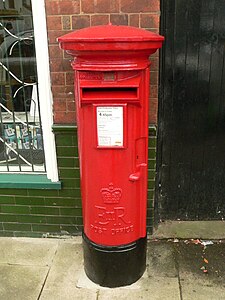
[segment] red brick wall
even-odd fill
[[[54,122],[63,124],[68,123],[75,123],[75,109],[73,87],[73,72],[70,65],[71,57],[59,49],[56,38],[65,34],[71,31],[91,26],[108,24],[110,22],[114,25],[128,25],[142,28],[157,32],[159,28],[160,8],[160,0],[45,0],[46,4],[47,23],[48,31],[50,59],[51,80],[54,103]],[[150,124],[156,124],[157,120],[157,114],[158,74],[158,52],[152,57],[151,76],[151,96],[150,119]]]

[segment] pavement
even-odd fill
[[[87,300],[124,299],[183,300],[225,300],[225,240],[211,240],[189,239],[185,240],[171,239],[162,240],[156,239],[148,239],[147,264],[146,271],[141,279],[129,286],[121,288],[103,288],[91,282],[86,276],[83,269],[83,257],[81,236],[66,239],[46,238],[41,239],[35,238],[0,238],[0,300],[58,300],[83,299]]]

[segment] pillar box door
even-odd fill
[[[75,72],[74,82],[77,117],[82,203],[84,226],[83,238],[85,271],[89,278],[100,285],[113,287],[130,284],[137,280],[143,273],[145,269],[146,245],[146,216],[147,194],[148,115],[149,107],[149,56],[162,46],[163,37],[154,33],[133,27],[107,25],[87,28],[79,30],[58,38],[61,48],[74,57],[72,65]]]

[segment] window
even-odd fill
[[[44,0],[18,0],[16,1],[4,0],[0,2],[0,173],[21,173],[46,174],[48,179],[54,181],[58,181],[58,177],[56,159],[54,137],[51,129],[53,121],[52,112],[52,97],[50,88],[49,67],[46,22],[44,7]]]

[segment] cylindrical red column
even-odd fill
[[[87,276],[95,282],[103,286],[113,287],[131,284],[141,277],[145,269],[146,261],[146,227],[147,181],[148,127],[149,93],[149,56],[162,46],[163,37],[154,33],[132,27],[107,25],[87,28],[70,33],[58,39],[61,47],[74,57],[72,65],[75,72],[75,88],[77,116],[82,202],[84,226],[83,238],[84,260],[84,265]]]

